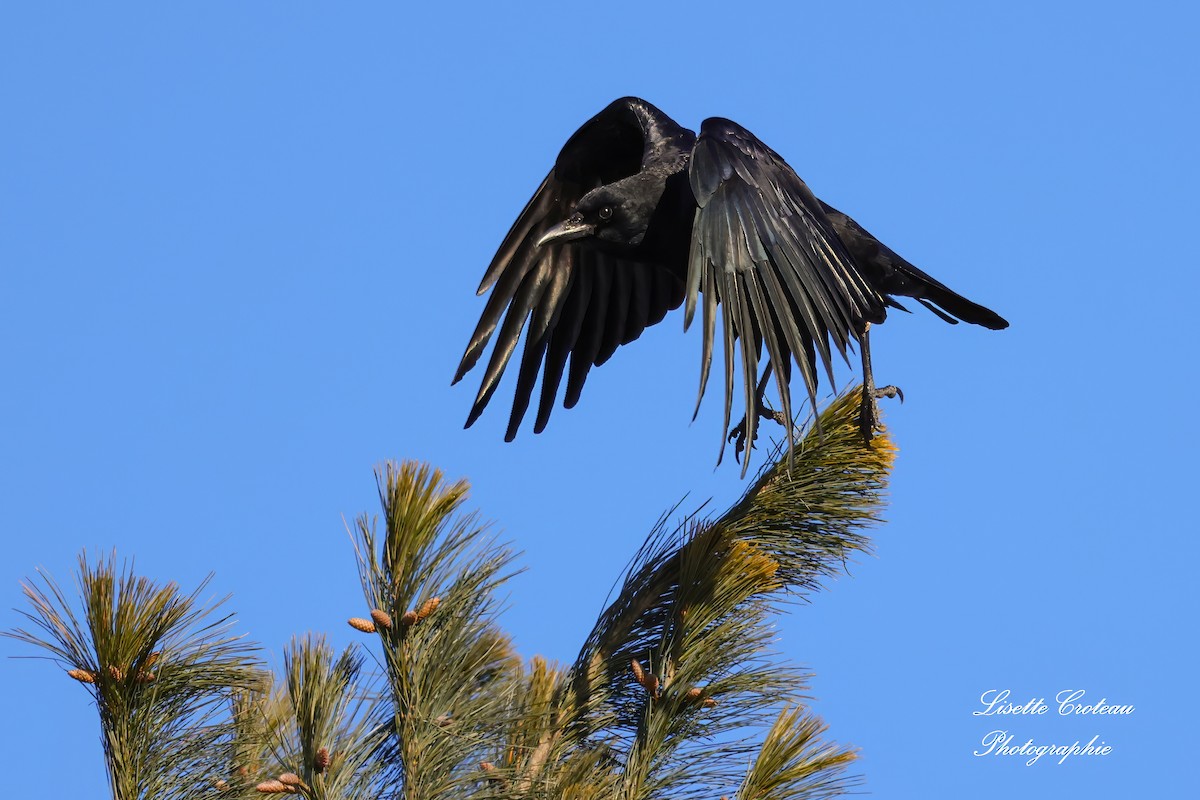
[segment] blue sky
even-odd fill
[[[472,504],[525,553],[504,620],[525,655],[572,658],[616,577],[661,512],[683,497],[725,505],[744,488],[735,468],[713,469],[721,417],[714,397],[691,425],[700,343],[674,315],[593,374],[578,408],[556,412],[546,433],[502,442],[511,380],[475,428],[461,430],[478,377],[448,384],[483,302],[473,292],[495,248],[572,130],[614,98],[635,93],[692,128],[714,114],[738,120],[784,156],[813,189],[933,275],[1012,321],[1001,334],[898,312],[872,337],[877,377],[904,387],[909,401],[884,407],[900,453],[875,555],[778,622],[782,650],[817,673],[811,691],[835,738],[861,746],[866,789],[878,797],[1186,796],[1189,774],[1197,543],[1190,496],[1196,446],[1194,361],[1196,122],[1195,12],[1169,4],[776,3],[753,6],[528,3],[403,9],[396,4],[7,5],[0,15],[0,494],[5,545],[0,591],[6,609],[23,605],[17,582],[40,565],[67,583],[80,548],[135,557],[140,573],[192,587],[212,570],[247,632],[277,656],[292,633],[312,629],[349,642],[345,618],[364,611],[342,518],[376,508],[372,466],[386,459],[423,458],[473,482]],[[69,773],[76,796],[105,794],[97,724],[84,692],[46,663],[3,660],[0,702],[10,795],[44,795],[45,776]],[[1006,723],[1020,739],[1068,744],[1097,734],[1115,749],[1108,757],[1060,765],[972,757],[992,724],[972,715],[984,690],[1008,688],[1022,701],[1076,688],[1138,709],[1125,719],[1022,718]],[[0,656],[31,654],[2,639]]]

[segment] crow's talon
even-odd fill
[[[904,401],[904,393],[900,388],[894,385],[890,385],[873,390],[874,399],[890,398],[889,399],[898,397],[902,404]]]
[[[753,449],[758,437],[760,423],[765,419],[770,419],[787,429],[791,429],[791,422],[782,411],[772,409],[760,400],[758,411],[749,440],[749,449]],[[727,441],[735,445],[735,458],[740,464],[740,457],[747,449],[746,416],[743,420],[733,427],[728,434]]]
[[[727,441],[734,444],[735,448],[735,461],[741,464],[741,456],[747,449],[747,440],[746,429],[747,421],[745,416],[743,420],[733,427],[728,434]],[[752,449],[757,438],[758,428],[757,424],[755,424],[749,438],[750,443],[748,447]]]

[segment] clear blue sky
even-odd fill
[[[482,304],[473,291],[492,253],[569,133],[616,96],[638,94],[690,127],[715,114],[736,119],[785,156],[812,188],[941,280],[1008,317],[1004,333],[948,326],[926,312],[894,315],[874,338],[877,376],[904,387],[909,402],[884,409],[901,451],[876,555],[778,623],[782,650],[817,673],[811,693],[836,738],[862,747],[866,789],[879,797],[1183,797],[1193,791],[1196,524],[1194,520],[1195,366],[1197,68],[1195,11],[1167,3],[778,3],[759,7],[691,3],[660,10],[618,2],[429,7],[376,3],[8,4],[0,15],[0,506],[4,543],[0,607],[22,606],[17,582],[41,564],[66,583],[81,547],[135,557],[140,572],[190,587],[215,570],[214,594],[231,593],[243,628],[277,655],[292,632],[314,629],[349,642],[345,618],[364,611],[342,518],[376,507],[372,467],[384,459],[423,458],[475,483],[472,502],[525,553],[505,620],[524,653],[571,659],[619,572],[660,513],[685,494],[726,504],[743,489],[736,468],[713,469],[721,420],[714,397],[690,426],[700,346],[675,315],[593,374],[579,407],[556,413],[546,434],[503,444],[503,403],[462,431],[477,376],[452,389],[448,383]],[[6,795],[46,797],[45,779],[69,774],[74,797],[105,794],[97,722],[82,690],[46,663],[2,660],[0,692]],[[1024,700],[1074,688],[1138,708],[1130,718],[1009,720],[1018,739],[1068,743],[1097,734],[1115,748],[1108,757],[1063,765],[972,757],[992,723],[972,716],[982,692],[998,687]],[[0,656],[31,653],[0,640]]]

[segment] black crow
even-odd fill
[[[566,370],[565,408],[575,406],[589,371],[683,303],[685,329],[701,304],[703,319],[702,356],[697,410],[709,376],[720,305],[724,359],[725,431],[729,429],[736,371],[741,371],[746,415],[729,437],[739,450],[755,438],[759,415],[768,414],[785,423],[791,446],[793,409],[788,385],[794,363],[815,410],[819,360],[832,385],[832,352],[848,360],[847,349],[857,340],[864,370],[863,433],[869,439],[878,423],[875,397],[898,392],[892,387],[875,390],[869,356],[868,326],[884,321],[888,306],[905,310],[892,296],[912,297],[951,324],[960,320],[999,330],[1009,324],[995,313],[961,297],[890,250],[849,217],[819,201],[783,159],[740,125],[720,117],[705,120],[698,137],[643,99],[629,97],[615,101],[581,127],[565,144],[554,166],[509,231],[484,276],[477,293],[492,291],[453,381],[457,382],[475,365],[498,326],[499,334],[466,425],[470,426],[488,404],[525,328],[526,337],[506,439],[511,442],[528,408],[540,371],[542,380],[534,432],[544,430]],[[769,376],[774,377],[782,408],[774,413],[762,403]],[[764,345],[768,364],[756,384]],[[734,343],[740,340],[740,366],[736,364]]]

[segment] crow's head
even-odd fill
[[[539,247],[549,243],[585,239],[592,239],[599,244],[617,248],[631,248],[641,244],[663,189],[663,182],[647,175],[637,175],[591,190],[580,199],[567,219],[545,231],[537,243]]]

